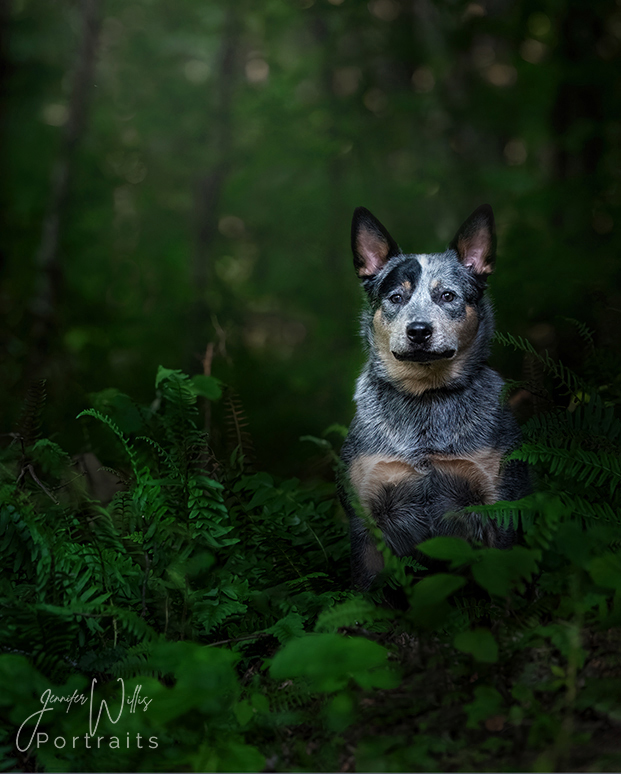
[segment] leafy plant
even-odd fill
[[[472,545],[458,538],[434,538],[418,546],[422,556],[443,563],[443,572],[430,573],[417,561],[393,557],[373,524],[369,525],[386,560],[385,583],[403,590],[406,609],[385,607],[380,594],[362,595],[348,589],[348,539],[332,483],[306,488],[296,480],[277,481],[265,472],[252,472],[235,450],[227,463],[213,458],[198,401],[219,399],[218,381],[159,368],[152,404],[143,407],[115,389],[98,393],[79,419],[102,444],[118,491],[106,506],[93,498],[68,455],[52,440],[40,437],[41,400],[27,399],[28,419],[3,453],[0,489],[0,577],[3,613],[0,625],[1,739],[9,768],[59,770],[332,770],[340,768],[408,770],[551,769],[565,767],[588,737],[587,713],[614,720],[621,711],[617,694],[595,664],[616,663],[603,644],[621,628],[618,458],[621,433],[617,407],[594,382],[550,364],[549,371],[561,384],[560,405],[525,422],[523,446],[512,455],[530,462],[538,474],[536,492],[520,501],[475,508],[485,518],[513,521],[523,534],[522,544],[505,551]],[[601,757],[593,746],[592,758],[613,769],[616,757]],[[44,701],[52,695],[72,704],[65,710]],[[311,439],[336,461],[330,442]]]

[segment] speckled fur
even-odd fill
[[[502,465],[502,457],[520,443],[519,427],[499,396],[504,382],[486,363],[494,327],[492,306],[484,294],[486,276],[492,271],[496,251],[492,210],[484,204],[464,224],[446,252],[428,255],[403,254],[381,224],[362,207],[356,211],[352,228],[353,260],[366,292],[367,304],[362,317],[362,334],[369,358],[358,380],[355,395],[357,410],[342,452],[350,484],[341,486],[342,500],[351,520],[352,576],[357,587],[369,588],[382,563],[363,521],[352,506],[346,491],[353,491],[381,529],[388,545],[400,556],[416,555],[416,544],[436,535],[456,535],[499,547],[511,546],[515,534],[473,514],[458,513],[466,506],[519,498],[530,490],[527,466],[517,462]],[[426,326],[422,334],[410,331],[412,325]]]

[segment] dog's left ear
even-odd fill
[[[496,239],[494,218],[492,209],[489,204],[483,204],[474,211],[462,225],[449,246],[457,252],[460,262],[483,280],[494,270],[496,251]]]

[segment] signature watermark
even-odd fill
[[[64,707],[67,714],[73,706],[89,705],[89,719],[88,732],[82,736],[65,737],[57,736],[52,742],[57,749],[62,749],[68,746],[75,749],[77,744],[83,744],[88,749],[97,749],[105,746],[111,749],[117,749],[123,746],[127,748],[134,746],[139,749],[144,749],[143,739],[150,749],[155,749],[159,746],[157,736],[152,736],[147,739],[137,732],[134,739],[127,732],[124,738],[117,736],[97,736],[97,732],[104,710],[111,724],[118,724],[129,705],[129,714],[135,713],[140,709],[146,712],[152,700],[142,694],[142,685],[136,685],[132,695],[126,694],[123,678],[116,679],[121,683],[121,697],[117,712],[112,711],[106,700],[101,699],[98,708],[94,693],[97,679],[91,681],[90,695],[86,695],[77,691],[66,695],[58,695],[48,689],[40,696],[41,708],[29,716],[20,726],[16,736],[16,746],[20,752],[25,752],[32,747],[39,748],[49,743],[49,735],[39,729],[45,714]],[[25,726],[35,720],[34,730]]]

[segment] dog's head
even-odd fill
[[[492,208],[482,204],[463,224],[445,252],[436,254],[403,254],[384,226],[366,208],[356,208],[352,224],[352,246],[355,268],[369,297],[372,318],[367,320],[367,333],[372,352],[376,353],[386,376],[401,388],[419,395],[426,390],[458,384],[487,354],[485,347],[492,333],[491,310],[483,298],[487,277],[493,270],[495,258],[495,229]]]

